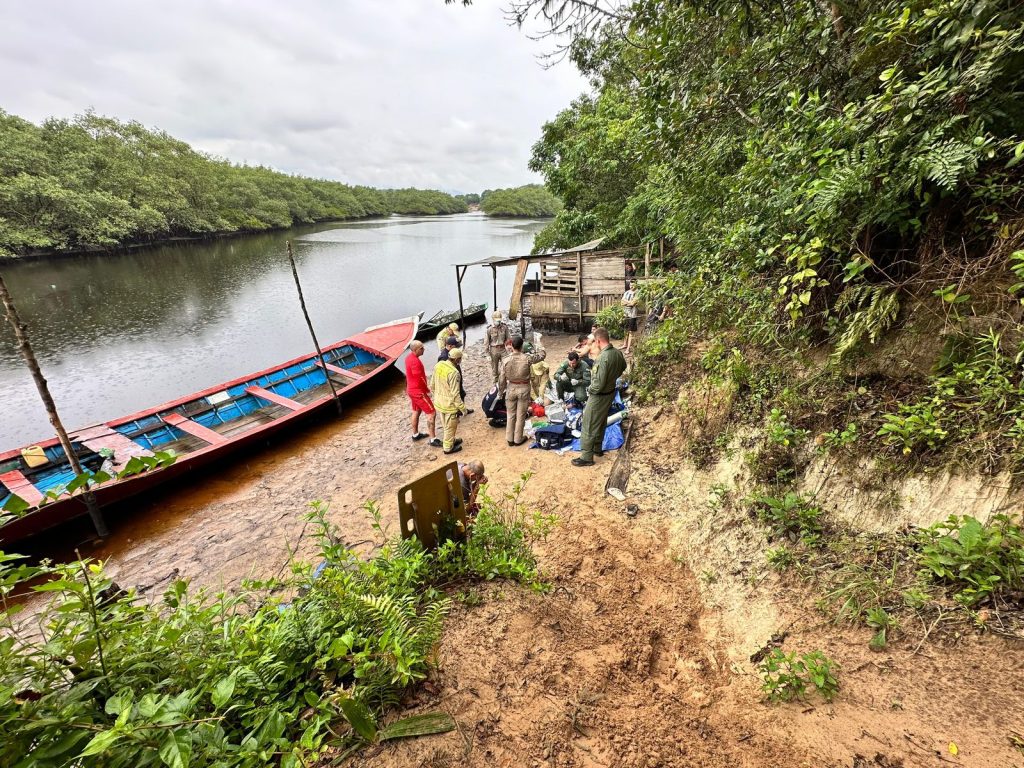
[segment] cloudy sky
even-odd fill
[[[269,165],[283,171],[379,187],[412,186],[469,192],[539,181],[525,166],[542,125],[585,89],[585,83],[567,62],[545,71],[535,58],[544,48],[504,22],[498,0],[477,0],[469,9],[435,0],[180,0],[159,3],[134,0],[19,0],[0,4],[0,109],[36,122],[50,116],[68,117],[86,110],[158,127],[204,151],[240,162]]]

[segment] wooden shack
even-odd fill
[[[535,327],[574,330],[588,327],[599,311],[620,301],[626,280],[624,252],[619,250],[604,251],[586,250],[588,244],[563,253],[532,257],[520,263],[520,269],[526,273],[524,280],[516,280],[510,302],[510,314],[522,311],[532,318]],[[530,279],[531,265],[536,267],[536,274]]]
[[[605,308],[620,302],[625,287],[627,258],[639,260],[638,271],[643,275],[649,274],[652,264],[660,261],[650,246],[626,249],[598,250],[602,241],[598,239],[576,247],[552,253],[485,259],[467,264],[456,265],[456,274],[461,288],[461,279],[468,266],[482,266],[491,268],[495,282],[494,306],[498,306],[496,272],[499,267],[516,266],[516,273],[509,305],[509,320],[518,320],[522,313],[531,318],[534,327],[567,331],[575,331],[589,328],[596,314]]]

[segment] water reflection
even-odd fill
[[[116,256],[93,256],[3,266],[4,277],[30,330],[33,344],[64,420],[70,428],[120,416],[307,352],[310,346],[284,252],[285,239],[292,238],[308,307],[320,340],[326,344],[388,319],[457,306],[453,262],[528,252],[543,222],[513,222],[469,214],[452,217],[399,218],[309,228],[209,243],[173,245]],[[5,395],[0,418],[0,450],[47,438],[52,431],[16,348],[11,329],[4,323],[0,332],[0,389]],[[465,302],[492,300],[491,270],[470,269],[463,285]],[[512,269],[499,270],[498,301],[506,303],[511,283]]]

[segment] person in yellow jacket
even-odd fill
[[[448,454],[456,453],[462,450],[462,439],[456,437],[459,415],[467,413],[467,409],[461,396],[460,389],[461,376],[459,368],[463,354],[462,348],[454,348],[449,351],[448,359],[439,361],[433,370],[431,386],[434,406],[441,417],[443,432],[443,453]]]
[[[460,333],[458,324],[453,322],[443,328],[437,333],[436,340],[439,351],[444,350],[448,337],[455,337],[462,344],[462,334]]]

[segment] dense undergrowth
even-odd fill
[[[262,167],[240,166],[200,153],[163,132],[150,130],[135,122],[127,123],[87,113],[71,120],[51,119],[38,126],[0,110],[0,256],[107,248],[183,237],[277,229],[303,223],[392,214],[447,214],[467,211],[466,203],[440,191],[407,189],[383,190],[285,174]]]
[[[567,206],[537,239],[536,247],[569,246],[603,235],[607,243],[629,245],[665,238],[669,255],[658,280],[642,286],[648,304],[667,303],[672,312],[641,348],[637,368],[646,391],[674,394],[705,350],[719,350],[696,374],[726,375],[736,391],[732,400],[763,421],[774,407],[821,439],[912,466],[953,459],[991,470],[1024,466],[1021,298],[1024,273],[1024,7],[1008,0],[918,0],[914,2],[668,2],[641,0],[608,4],[565,3],[560,29],[569,33],[568,53],[595,87],[545,126],[531,163]]]
[[[482,509],[465,544],[449,541],[433,552],[424,551],[417,540],[383,542],[371,557],[361,558],[337,541],[325,517],[326,507],[315,503],[311,515],[323,565],[293,562],[287,577],[247,582],[234,592],[193,591],[184,580],[173,583],[157,606],[114,584],[98,562],[27,567],[11,555],[0,555],[0,595],[4,599],[0,640],[0,764],[22,768],[61,766],[219,766],[310,765],[326,754],[336,755],[370,740],[416,732],[424,723],[378,729],[376,723],[399,699],[404,689],[427,676],[449,602],[447,592],[479,580],[509,578],[543,590],[531,545],[550,530],[554,519],[525,511],[519,500],[521,482],[501,501],[482,496]],[[54,599],[28,622],[17,615],[23,604],[13,598],[28,591]]]

